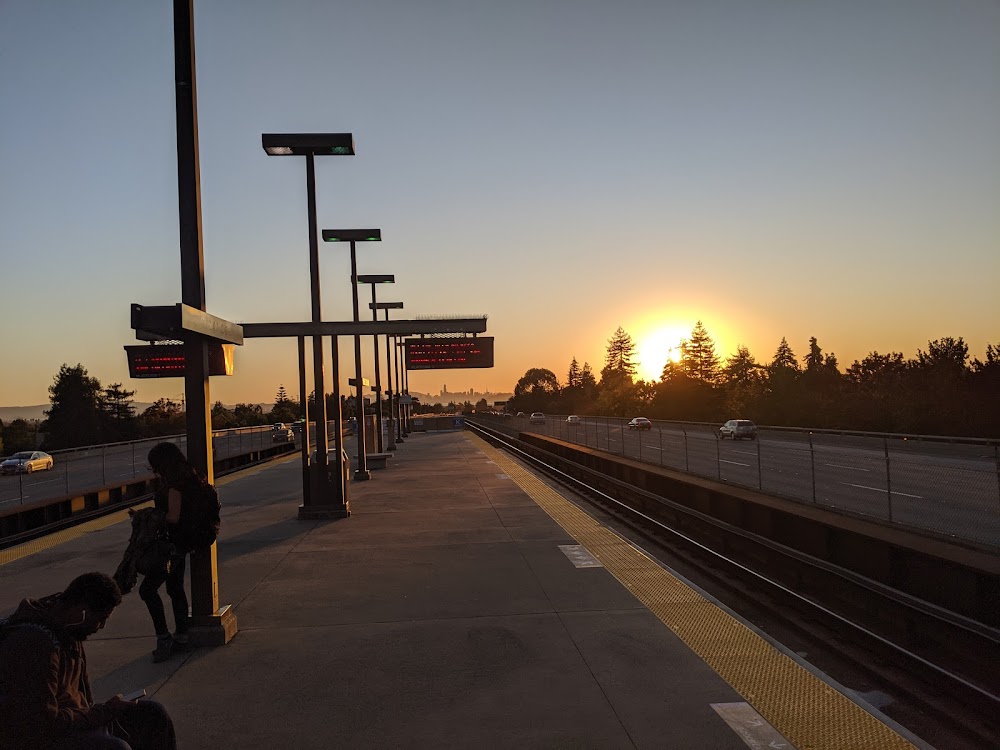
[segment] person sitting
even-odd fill
[[[0,621],[0,750],[174,750],[176,746],[173,724],[162,705],[151,700],[129,701],[117,695],[102,703],[94,703],[88,675],[84,641],[103,628],[114,609],[121,603],[121,593],[115,581],[104,573],[92,572],[78,576],[61,592],[36,600],[24,599],[14,613]]]

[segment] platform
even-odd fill
[[[301,468],[297,455],[221,480],[220,603],[234,605],[240,631],[230,644],[154,665],[149,658],[153,643],[148,615],[136,593],[129,594],[104,629],[87,644],[90,672],[98,698],[143,687],[171,711],[181,748],[713,748],[893,748],[926,747],[870,707],[847,698],[786,652],[775,647],[510,459],[466,432],[413,433],[372,481],[352,483],[351,518],[335,521],[299,521]],[[53,593],[82,571],[114,572],[130,533],[121,513],[88,526],[0,553],[0,616],[9,613],[22,597]]]

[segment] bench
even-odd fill
[[[366,453],[366,462],[368,469],[382,469],[386,468],[386,463],[387,459],[393,456],[393,453],[387,452]]]

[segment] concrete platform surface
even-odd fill
[[[224,518],[219,546],[220,603],[234,606],[240,631],[228,646],[196,651],[161,664],[150,663],[153,635],[147,612],[136,593],[129,594],[104,629],[87,646],[92,680],[99,698],[144,687],[168,708],[176,724],[180,748],[744,748],[750,745],[711,704],[737,704],[744,699],[602,566],[577,567],[569,556],[577,542],[463,432],[412,434],[371,481],[352,483],[352,518],[335,521],[297,521],[301,474],[298,455],[220,481]],[[21,598],[57,592],[76,575],[93,569],[113,573],[129,535],[123,521],[0,565],[0,615],[10,612]]]

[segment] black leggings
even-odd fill
[[[166,591],[171,601],[176,632],[182,634],[188,632],[189,622],[189,606],[184,587],[186,553],[170,557],[170,573],[145,576],[139,588],[139,595],[146,604],[158,636],[169,635],[169,630],[163,604],[158,592],[160,586],[166,583]]]

